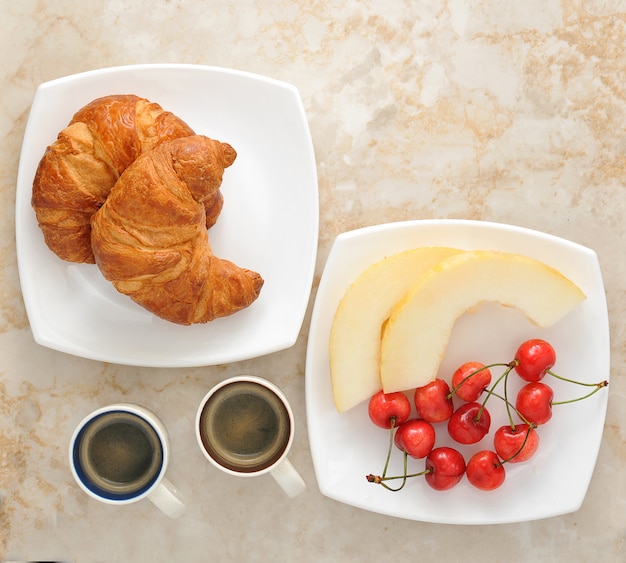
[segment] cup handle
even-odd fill
[[[270,474],[290,498],[294,498],[306,489],[306,484],[300,475],[288,459],[284,459],[280,464],[273,469]]]
[[[147,497],[152,503],[164,513],[171,518],[177,518],[182,515],[185,510],[185,506],[182,500],[182,496],[178,490],[168,479],[164,477],[159,484]]]

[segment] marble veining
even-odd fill
[[[626,377],[625,330],[626,95],[626,3],[622,0],[531,0],[506,4],[492,0],[395,1],[391,2],[244,0],[233,4],[192,0],[81,2],[77,0],[2,2],[0,131],[3,139],[0,175],[0,560],[121,561],[396,561],[400,560],[531,561],[623,561],[626,557]],[[386,222],[422,218],[463,218],[504,222],[545,231],[593,248],[600,258],[609,306],[612,368],[608,414],[598,462],[583,508],[571,515],[514,525],[463,527],[404,521],[359,510],[324,498],[317,489],[306,433],[304,368],[310,311],[333,238],[346,230]],[[21,296],[15,249],[15,186],[22,138],[34,92],[41,82],[91,69],[128,64],[159,62],[207,64],[259,73],[297,85],[303,99],[316,153],[320,192],[320,238],[315,283],[300,338],[293,348],[264,357],[228,365],[188,369],[147,369],[93,362],[43,348],[33,342]],[[92,409],[117,400],[145,403],[163,418],[173,440],[170,476],[190,502],[187,514],[171,522],[146,501],[120,510],[93,502],[76,487],[68,470],[67,445],[74,426]],[[275,380],[294,404],[297,432],[291,459],[307,482],[308,490],[293,501],[282,497],[270,477],[238,481],[207,467],[189,424],[199,400],[214,382],[238,373],[255,373]]]

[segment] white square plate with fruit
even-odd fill
[[[483,491],[471,485],[466,475],[450,490],[439,491],[430,487],[423,476],[408,479],[403,489],[395,493],[365,479],[368,474],[382,475],[390,439],[389,431],[375,426],[369,418],[367,399],[341,412],[337,409],[331,380],[329,342],[336,311],[347,290],[364,270],[387,257],[417,247],[449,247],[465,251],[484,250],[518,254],[538,261],[557,271],[577,285],[587,297],[560,320],[543,329],[531,323],[521,310],[489,301],[476,310],[464,313],[455,321],[436,375],[450,384],[453,372],[465,362],[476,361],[486,364],[512,362],[520,343],[535,337],[549,342],[557,352],[553,373],[588,384],[609,380],[609,330],[605,294],[598,258],[593,250],[551,235],[513,226],[484,222],[456,220],[427,220],[396,223],[364,228],[338,236],[332,248],[319,285],[311,321],[306,364],[306,401],[309,438],[318,485],[325,496],[363,509],[412,520],[456,524],[488,524],[518,522],[551,517],[576,511],[582,504],[593,473],[603,433],[609,388],[603,388],[584,400],[553,406],[551,420],[538,426],[539,446],[532,458],[520,463],[505,463],[506,480],[495,490]],[[460,445],[448,435],[447,423],[435,423],[436,447],[454,447],[468,460],[477,450],[494,449],[493,438],[495,430],[509,421],[503,400],[491,395],[486,404],[491,416],[490,432],[476,444]],[[591,390],[547,375],[541,380],[554,390],[554,401],[565,401],[583,396]],[[403,475],[403,453],[393,446],[386,476]],[[525,383],[512,369],[506,390],[511,403]],[[424,471],[425,460],[408,457],[408,474]],[[505,368],[494,368],[492,384],[503,372]],[[541,287],[531,287],[538,300],[543,298]],[[413,403],[413,389],[406,389],[407,398]],[[449,291],[465,291],[462,282]],[[411,418],[416,417],[416,406],[412,404]],[[400,481],[388,481],[389,486],[396,486]],[[455,407],[461,405],[455,396]]]

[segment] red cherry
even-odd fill
[[[394,443],[401,451],[405,451],[408,455],[414,458],[419,459],[426,457],[432,450],[434,446],[436,438],[435,430],[431,423],[421,419],[412,419],[406,421],[397,428],[394,438]]]
[[[515,360],[519,364],[515,366],[515,370],[522,379],[529,382],[534,382],[539,381],[545,376],[546,372],[552,368],[556,361],[556,354],[554,349],[547,341],[540,339],[531,339],[521,344],[515,355]]]
[[[462,444],[473,444],[479,442],[489,431],[491,419],[488,411],[480,404],[476,402],[463,404],[453,413],[448,422],[448,433],[454,440]]]
[[[501,426],[494,434],[494,448],[499,457],[507,462],[513,463],[524,462],[531,458],[535,453],[538,448],[539,442],[539,436],[535,429],[523,423],[519,423],[513,427],[510,425]]]
[[[450,389],[446,381],[440,379],[436,379],[423,387],[418,387],[414,393],[414,403],[416,407],[418,415],[423,419],[432,423],[442,422],[449,419],[454,409],[452,398],[448,396],[450,393]]]
[[[466,471],[469,482],[475,487],[484,491],[491,491],[501,486],[505,479],[505,471],[504,466],[501,462],[496,453],[490,450],[483,450],[474,454],[467,463]]]
[[[426,472],[425,479],[429,486],[436,490],[441,491],[450,489],[456,485],[462,478],[466,467],[465,461],[461,453],[454,449],[449,447],[439,447],[432,450],[426,459],[425,466]]]
[[[462,400],[468,402],[475,402],[491,381],[491,372],[481,362],[467,362],[457,369],[452,376],[452,387],[455,394]]]
[[[519,390],[516,401],[516,408],[527,421],[539,425],[544,424],[550,420],[552,416],[552,408],[553,390],[546,384],[539,382],[532,382],[526,384]]]
[[[398,426],[407,420],[411,411],[411,405],[409,399],[401,392],[394,392],[386,394],[381,390],[371,397],[368,406],[368,414],[373,423],[381,428],[390,429],[392,425],[392,419],[394,426]]]

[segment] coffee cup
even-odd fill
[[[202,400],[197,411],[195,425],[197,442],[202,452],[209,462],[227,474],[242,477],[253,477],[269,473],[290,497],[295,497],[306,488],[304,481],[287,457],[293,442],[295,430],[294,416],[288,400],[279,388],[268,380],[253,375],[243,375],[226,379],[211,389]]]
[[[74,478],[83,491],[96,500],[113,505],[125,505],[147,498],[170,518],[178,518],[184,511],[185,507],[178,489],[165,477],[170,455],[169,438],[164,424],[153,412],[139,405],[127,403],[120,403],[99,408],[84,418],[76,428],[70,441],[69,454],[70,467]]]

